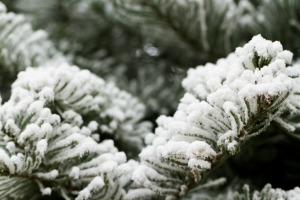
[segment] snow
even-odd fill
[[[193,158],[199,157],[204,159],[208,158],[212,158],[216,157],[216,152],[212,149],[210,145],[203,141],[193,141],[189,146],[187,150],[187,156]]]
[[[2,3],[0,3],[0,13],[5,13],[7,9],[6,10],[6,6]]]
[[[54,91],[53,88],[46,86],[39,92],[39,97],[40,95],[41,99],[47,102],[53,102],[55,97]]]
[[[7,153],[2,149],[0,149],[0,162],[4,164],[7,168],[8,169],[10,174],[14,174],[15,172],[15,168],[12,161],[10,159]]]
[[[178,195],[183,196],[189,191],[187,190],[189,190],[187,186],[185,185],[181,185],[180,190],[180,194]]]
[[[111,173],[118,165],[118,163],[112,160],[111,161],[107,161],[103,163],[99,166],[100,171],[104,173]]]
[[[230,112],[232,112],[237,113],[238,111],[238,109],[235,104],[230,101],[226,101],[223,105],[223,107],[224,111],[228,114],[230,114]]]
[[[212,77],[208,79],[207,84],[208,88],[209,88],[213,91],[215,91],[220,88],[222,87],[221,79],[218,77]]]
[[[84,136],[78,133],[74,133],[66,138],[61,140],[55,144],[50,147],[49,147],[48,151],[54,151],[61,148],[69,146],[72,144],[76,144],[73,148],[67,149],[63,151],[56,154],[57,155],[50,160],[49,159],[49,163],[62,162],[62,161],[76,157],[82,157],[84,154],[89,153],[101,151],[101,145],[98,145],[92,138]]]
[[[36,145],[36,150],[37,154],[38,154],[43,157],[44,157],[46,151],[48,146],[48,143],[46,139],[41,139],[43,140],[39,140]]]
[[[9,65],[18,66],[13,60],[21,61],[22,65],[31,66],[33,62],[40,62],[46,65],[40,67],[28,68],[19,74],[18,78],[12,86],[11,98],[0,107],[0,132],[2,140],[2,148],[0,148],[0,158],[3,173],[10,175],[11,183],[15,182],[20,175],[29,176],[39,188],[41,192],[33,195],[50,195],[52,190],[61,194],[64,198],[70,195],[74,197],[81,189],[78,199],[86,199],[105,186],[109,187],[108,193],[116,192],[117,195],[123,195],[124,191],[121,184],[128,184],[133,165],[126,163],[126,154],[118,151],[111,140],[107,140],[97,143],[91,136],[93,132],[98,130],[99,125],[106,125],[112,133],[119,132],[123,134],[121,138],[128,138],[125,134],[131,134],[137,138],[141,137],[136,130],[144,131],[144,127],[140,126],[139,122],[143,116],[144,106],[135,98],[126,92],[120,90],[116,87],[106,83],[100,78],[87,71],[67,64],[50,66],[49,63],[43,61],[43,56],[38,53],[50,43],[42,43],[46,36],[45,31],[37,31],[33,33],[29,24],[24,22],[24,18],[13,14],[5,14],[1,13],[4,27],[1,37],[7,36],[2,46],[1,53],[4,62],[10,61]],[[57,187],[48,188],[59,175],[62,184]],[[72,187],[71,191],[67,191],[63,182],[66,180]],[[82,171],[93,176],[80,179]],[[92,113],[96,115],[93,122],[86,118]],[[78,179],[70,182],[66,179],[68,175]],[[0,2],[0,12],[4,12],[5,8]],[[20,71],[24,69],[13,68],[14,71]],[[19,186],[26,182],[21,181]],[[53,52],[48,52],[51,57]],[[25,185],[28,189],[31,185]],[[40,49],[39,45],[44,45]],[[85,189],[81,188],[87,185]]]
[[[88,124],[88,128],[92,131],[96,131],[97,130],[99,125],[98,124],[96,121],[92,121]]]
[[[83,124],[83,120],[81,115],[77,113],[73,110],[69,110],[65,111],[62,115],[62,116],[66,121],[70,122],[75,125],[79,126]]]
[[[115,156],[115,160],[119,162],[117,163],[122,163],[126,162],[126,154],[123,152],[118,152],[113,156]]]
[[[238,144],[237,141],[233,140],[235,141],[230,142],[228,145],[228,147],[227,147],[230,152],[235,152],[237,148]]]
[[[23,170],[24,170],[24,155],[20,153],[16,154],[18,155],[12,155],[10,159],[12,162],[16,167],[16,171],[19,172]]]
[[[12,153],[13,152],[16,150],[16,146],[14,142],[12,141],[8,142],[7,141],[6,148],[7,150]]]
[[[268,56],[268,50],[272,50],[272,42],[270,41],[268,41],[262,38],[261,35],[256,35],[258,36],[254,36],[244,47],[238,47],[235,52],[237,55],[243,57],[244,55],[248,56],[248,54],[252,54],[255,50],[257,52],[259,56],[263,56],[264,57]],[[282,51],[282,46],[281,44],[276,42],[274,45],[275,49],[273,50],[277,50]],[[274,55],[271,56],[274,56],[275,51],[271,51],[270,53]]]
[[[38,125],[34,124],[31,124],[27,125],[25,129],[20,135],[18,141],[19,143],[23,144],[26,140],[36,138],[38,137],[40,133],[40,129]]]
[[[287,197],[288,195],[287,199],[293,200],[297,200],[300,199],[300,188],[298,187],[294,188],[294,189],[287,192]]]
[[[42,136],[46,136],[51,134],[53,130],[53,127],[49,124],[51,123],[43,123],[41,126],[40,131]]]
[[[44,188],[41,192],[42,192],[42,195],[51,195],[52,190],[50,189],[52,188],[46,187],[48,188]]]
[[[35,114],[39,112],[40,112],[40,109],[41,111],[44,105],[45,104],[41,101],[35,101],[31,103],[28,109],[28,113],[31,114]]]
[[[193,169],[194,168],[198,168],[203,170],[203,169],[207,170],[205,169],[210,169],[211,167],[211,163],[207,161],[203,160],[195,159],[196,158],[191,158],[188,163],[188,166]]]
[[[237,48],[235,54],[230,54],[226,59],[221,59],[215,64],[208,64],[189,70],[188,77],[182,82],[186,92],[173,117],[161,116],[157,119],[158,126],[153,134],[147,135],[146,140],[147,147],[140,153],[141,165],[126,163],[126,155],[118,151],[111,140],[99,143],[89,136],[99,128],[102,132],[113,133],[118,130],[123,136],[116,135],[115,138],[126,138],[128,133],[134,132],[136,128],[135,123],[141,119],[144,108],[136,99],[112,85],[106,83],[86,70],[82,70],[66,63],[57,67],[30,68],[19,74],[18,80],[13,84],[12,99],[0,108],[1,116],[5,116],[3,125],[6,132],[13,133],[19,143],[17,148],[10,135],[3,136],[8,152],[13,153],[23,146],[26,157],[22,154],[12,155],[0,148],[0,160],[8,168],[10,175],[21,171],[25,161],[28,168],[38,171],[34,174],[37,178],[51,180],[65,174],[77,181],[86,181],[96,176],[78,195],[77,200],[89,199],[94,193],[111,184],[120,184],[117,179],[123,175],[130,176],[133,169],[132,178],[135,182],[145,187],[153,189],[158,193],[169,192],[168,200],[174,198],[171,192],[185,194],[187,187],[183,182],[192,178],[197,181],[204,170],[209,170],[220,152],[227,151],[232,154],[236,153],[242,139],[239,133],[253,116],[257,114],[257,100],[258,96],[264,99],[265,104],[271,103],[272,98],[282,99],[284,95],[294,91],[293,87],[298,84],[287,74],[294,70],[286,67],[291,63],[292,53],[283,50],[282,45],[278,42],[270,42],[257,35],[245,47]],[[49,172],[40,172],[38,168],[48,152],[51,157],[44,164],[51,166],[55,166],[62,163],[70,168],[64,169],[54,169]],[[148,189],[138,189],[129,191],[127,198],[142,194],[152,196],[153,192]],[[253,63],[254,55],[271,61],[264,66],[256,67]],[[85,155],[95,155],[95,157],[75,166],[67,166]],[[59,104],[59,109],[53,108],[59,114],[52,114],[50,109],[45,107],[54,102]],[[275,120],[292,132],[296,128],[285,123],[280,117]],[[33,37],[29,38],[26,42],[45,37],[44,32],[37,32]],[[85,116],[96,112],[96,121],[87,122]],[[299,99],[289,98],[283,103],[283,107],[294,102]],[[185,180],[179,180],[172,175],[176,173],[186,175]],[[106,174],[116,182],[108,184],[102,174]],[[45,188],[41,190],[43,195],[51,195],[51,188]],[[25,119],[31,119],[27,123],[24,130],[18,126]],[[174,188],[169,189],[164,187],[168,187],[170,183],[174,184]],[[18,51],[26,47],[24,42]],[[13,40],[12,36],[7,40]],[[51,108],[57,104],[51,104]]]
[[[153,169],[149,167],[145,166],[138,166],[134,171],[132,175],[132,180],[133,180],[137,183],[141,185],[146,184],[147,184],[148,181],[149,183],[149,179],[152,179],[161,181],[165,180],[166,182],[166,177],[160,174]]]
[[[140,154],[142,165],[133,172],[133,179],[136,183],[142,184],[147,188],[159,187],[148,177],[155,177],[159,180],[164,178],[168,180],[169,172],[178,173],[183,173],[196,181],[201,177],[203,171],[210,169],[220,152],[224,151],[232,155],[236,153],[241,143],[250,133],[244,130],[250,120],[258,114],[259,99],[263,104],[266,111],[273,108],[275,104],[281,103],[280,111],[291,107],[295,112],[297,105],[299,108],[299,98],[290,95],[294,91],[294,87],[300,84],[290,75],[299,76],[299,72],[295,73],[289,66],[292,59],[292,53],[285,51],[279,42],[272,42],[264,39],[259,35],[254,37],[251,41],[242,47],[236,49],[235,53],[231,54],[226,58],[218,60],[215,64],[207,64],[188,71],[188,76],[183,80],[182,84],[186,91],[173,117],[161,116],[157,119],[158,126],[155,130],[155,134],[148,136],[146,140],[148,145]],[[278,118],[277,121],[289,130],[294,130],[294,127]],[[267,124],[281,112],[271,113],[266,122]],[[286,95],[290,96],[282,102]],[[254,56],[258,63],[254,63]],[[160,192],[161,188],[154,188]],[[173,186],[179,188],[179,185]]]
[[[19,134],[21,130],[20,129],[15,123],[16,122],[12,119],[8,119],[5,124],[4,128],[6,132],[10,132],[17,135],[18,134]]]
[[[71,170],[70,175],[69,176],[74,179],[78,179],[80,175],[80,168],[78,167],[73,167]]]
[[[119,167],[118,165],[115,171],[116,175],[117,176],[121,177],[122,176],[126,176],[129,175],[130,177],[133,169],[133,167],[132,163],[122,163],[124,164],[120,164]],[[139,164],[136,162],[135,160],[136,164]]]
[[[174,117],[173,115],[174,119],[181,121],[182,121],[186,120],[187,116],[186,113],[180,110],[177,110],[174,115]]]
[[[152,133],[148,133],[145,137],[145,143],[148,145],[152,144],[153,141],[155,137],[156,136]]]
[[[91,192],[95,191],[99,191],[105,184],[102,178],[98,176],[94,178],[89,184],[86,188],[79,192],[79,194],[76,198],[75,200],[86,200],[90,198],[91,194]]]
[[[196,138],[207,138],[207,140],[211,140],[212,142],[215,138],[215,135],[208,131],[200,127],[201,128],[196,127],[191,124],[181,122],[183,123],[178,123],[177,126],[175,126],[169,129],[171,130],[174,135],[173,134],[172,140],[177,141],[184,140],[188,140],[189,137],[191,141],[192,140]],[[181,127],[179,126],[182,125]]]
[[[157,194],[156,193],[149,189],[143,188],[139,188],[141,189],[135,189],[129,190],[124,199],[133,199],[143,197],[146,199],[148,198],[146,197],[152,197]]]
[[[78,166],[80,169],[82,171],[86,169],[90,170],[89,169],[91,168],[98,167],[102,164],[100,163],[105,163],[107,161],[117,161],[115,154],[111,153],[104,153],[100,155],[101,156],[96,157],[89,161],[81,164]],[[119,163],[123,163],[121,160]]]
[[[185,156],[186,154],[187,148],[188,150],[189,143],[182,141],[178,142],[174,141],[170,141],[164,145],[159,146],[157,147],[157,151],[156,153],[158,157],[166,157],[164,158],[171,157],[175,157],[176,159],[176,155],[180,155]]]
[[[57,169],[54,169],[49,172],[39,172],[34,174],[35,176],[41,179],[46,180],[54,180],[58,177],[59,173]]]

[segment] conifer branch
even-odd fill
[[[2,188],[0,195],[0,199],[27,199],[31,198],[36,199],[43,195],[49,195],[53,192],[57,193],[72,199],[92,199],[93,195],[97,196],[101,194],[104,199],[110,199],[114,195],[123,195],[124,192],[122,187],[118,187],[120,178],[131,171],[130,163],[126,164],[126,157],[124,153],[119,153],[114,146],[112,141],[105,141],[98,144],[91,136],[96,127],[91,123],[87,126],[83,125],[82,121],[70,120],[71,112],[61,115],[53,113],[44,95],[45,93],[49,98],[49,89],[46,93],[45,90],[38,95],[30,91],[20,87],[14,87],[10,100],[0,107],[1,140],[0,159],[1,179],[0,184]],[[107,192],[107,190],[116,192],[113,194]],[[77,117],[73,111],[73,117]],[[124,169],[130,170],[124,173]]]
[[[232,42],[237,46],[240,42],[238,39],[237,30],[242,30],[243,25],[237,19],[241,20],[245,11],[247,12],[246,7],[243,3],[237,4],[233,1],[210,1],[202,0],[196,1],[190,0],[186,1],[174,0],[169,1],[167,0],[160,1],[154,0],[150,1],[136,0],[127,1],[121,0],[115,0],[114,3],[116,10],[120,15],[121,20],[127,23],[136,24],[143,28],[143,24],[147,24],[146,30],[152,32],[156,31],[160,33],[158,37],[162,35],[169,35],[175,34],[176,36],[173,41],[181,40],[186,45],[195,52],[200,52],[204,60],[212,60],[225,55],[233,49]],[[165,37],[164,39],[168,41]],[[163,43],[164,41],[159,42]]]
[[[297,80],[289,73],[299,74],[299,70],[289,66],[292,59],[292,53],[283,50],[280,43],[267,41],[260,36],[256,36],[242,48],[237,48],[236,52],[225,59],[220,59],[215,65],[209,64],[190,70],[187,78],[182,82],[187,92],[181,100],[177,111],[172,118],[163,116],[158,119],[158,127],[153,135],[149,135],[150,145],[145,148],[140,155],[142,166],[137,168],[133,174],[133,180],[144,187],[150,189],[158,195],[173,199],[179,198],[201,183],[202,177],[228,157],[237,153],[243,144],[250,138],[263,132],[275,118],[288,109],[294,90],[292,86]],[[137,194],[137,199],[141,198]]]
[[[151,125],[147,122],[142,122],[145,107],[135,98],[128,93],[120,90],[113,85],[108,83],[86,70],[81,70],[76,67],[72,67],[67,64],[62,64],[61,66],[53,67],[30,68],[19,74],[17,81],[13,84],[13,88],[22,88],[38,96],[47,102],[54,112],[64,116],[67,120],[72,121],[76,124],[87,124],[92,121],[96,122],[100,125],[95,125],[95,130],[99,131],[101,137],[109,134],[115,141],[119,143],[131,157],[143,147],[142,136],[150,131]],[[127,142],[131,143],[131,152],[125,148]]]

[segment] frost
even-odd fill
[[[24,143],[25,141],[26,140],[35,138],[39,138],[38,137],[40,133],[40,128],[35,124],[30,124],[28,125],[27,125],[25,129],[20,135],[18,142],[20,143]]]
[[[47,149],[48,145],[48,144],[47,140],[43,139],[39,141],[38,140],[36,147],[37,154],[41,155],[43,157]]]
[[[52,190],[50,189],[52,188],[46,188],[41,191],[42,193],[42,195],[51,195]]]
[[[141,189],[129,190],[129,191],[126,195],[124,199],[129,200],[135,199],[141,197],[141,196],[145,198],[150,197],[151,197],[155,196],[155,192],[151,191],[153,190],[143,188]]]
[[[226,58],[189,70],[182,84],[186,91],[173,116],[160,116],[157,120],[157,128],[150,134],[151,128],[147,122],[143,122],[145,110],[144,105],[136,98],[118,88],[112,83],[107,82],[87,70],[82,70],[66,62],[70,58],[65,58],[56,51],[44,31],[33,31],[23,16],[7,13],[4,5],[0,2],[1,40],[0,59],[4,74],[15,76],[17,71],[21,71],[11,89],[11,97],[0,106],[0,195],[0,199],[39,199],[41,195],[57,194],[66,200],[109,199],[182,199],[190,190],[208,187],[219,184],[209,182],[196,188],[202,179],[212,169],[229,156],[237,153],[244,142],[264,131],[273,120],[290,132],[298,129],[299,125],[290,121],[294,114],[300,114],[299,81],[300,70],[289,66],[292,61],[292,53],[284,50],[280,42],[271,42],[258,35]],[[226,39],[224,49],[210,43],[209,9],[215,10],[228,22],[245,13],[238,25],[249,25],[249,14],[256,9],[246,1],[239,2],[228,0],[219,2],[215,9],[214,4],[202,0],[190,1],[177,0],[180,9],[162,9],[158,6],[161,16],[189,8],[190,3],[194,5],[192,11],[200,14],[200,18],[193,18],[200,34],[201,46],[205,53],[198,59],[205,60],[208,52],[213,52],[214,48],[230,50],[231,32],[236,21],[221,24],[221,29],[229,24],[229,32],[224,32]],[[262,192],[254,192],[254,200],[271,194],[277,198],[299,199],[299,188],[286,192],[280,189],[274,189],[267,185]],[[143,49],[149,56],[159,56],[160,50],[147,43]],[[81,16],[91,8],[82,2],[75,9]],[[144,139],[147,146],[140,153],[140,163],[132,160],[127,161],[126,154],[133,158],[144,146]],[[173,22],[171,18],[172,30],[182,26],[178,20]],[[153,6],[143,1],[147,7],[147,15],[151,16]],[[143,9],[144,5],[132,6],[133,11]],[[152,88],[145,87],[143,93],[153,93]],[[64,49],[69,51],[68,47],[63,40]],[[244,186],[245,191],[249,193],[249,186]],[[53,6],[46,3],[44,7]],[[113,14],[110,6],[109,14]],[[259,21],[263,15],[258,15]]]
[[[19,154],[11,156],[10,161],[11,159],[12,163],[16,166],[16,171],[21,171],[24,166],[24,155],[19,153]]]
[[[53,130],[53,127],[49,124],[51,123],[46,123],[42,124],[42,125],[40,129],[41,135],[46,136],[51,134]]]
[[[242,143],[250,138],[259,134],[274,120],[290,131],[295,130],[293,125],[281,120],[280,113],[289,113],[290,106],[295,113],[299,104],[295,97],[295,87],[298,83],[299,74],[298,69],[293,69],[289,66],[293,54],[284,50],[279,42],[273,42],[263,39],[259,34],[242,47],[236,49],[235,54],[230,54],[227,58],[218,60],[215,64],[208,63],[204,66],[200,66],[195,69],[190,69],[187,76],[182,83],[186,91],[173,117],[162,116],[157,119],[158,126],[155,130],[155,134],[146,138],[147,143],[152,143],[139,154],[143,167],[136,168],[133,174],[133,180],[160,195],[164,195],[170,198],[186,193],[183,188],[189,184],[179,178],[174,180],[173,174],[177,174],[187,180],[193,180],[195,184],[200,181],[203,174],[217,164],[224,154],[233,155],[237,153]],[[182,188],[172,192],[171,188]],[[165,185],[157,184],[164,180]],[[173,187],[168,187],[169,183]]]
[[[138,100],[124,91],[119,90],[118,88],[96,76],[87,70],[80,70],[77,66],[72,66],[66,63],[63,63],[56,67],[47,65],[48,66],[37,68],[27,68],[26,71],[20,73],[17,80],[13,85],[13,89],[29,93],[33,96],[40,98],[40,107],[42,107],[42,102],[51,104],[55,101],[61,113],[63,119],[68,122],[77,126],[81,126],[86,118],[92,114],[95,116],[93,121],[88,124],[88,128],[92,132],[98,130],[102,133],[114,134],[114,138],[118,140],[138,143],[138,148],[142,148],[142,141],[141,136],[148,130],[150,131],[149,123],[140,122],[143,116],[145,108]],[[86,135],[91,135],[87,129],[81,132]],[[16,91],[16,98],[20,98],[21,94]],[[97,126],[96,122],[100,123]]]
[[[11,98],[0,107],[0,131],[2,140],[7,144],[0,151],[0,170],[9,176],[15,175],[9,179],[9,183],[15,183],[16,187],[24,187],[19,175],[28,177],[27,187],[32,187],[34,191],[41,191],[35,196],[49,195],[53,192],[58,193],[67,199],[78,194],[78,199],[97,198],[111,199],[113,195],[120,198],[125,195],[124,186],[129,183],[133,168],[137,165],[126,163],[126,154],[118,151],[112,140],[105,140],[99,143],[91,137],[101,127],[97,124],[104,119],[109,121],[108,125],[114,120],[116,130],[128,123],[137,123],[135,127],[139,127],[138,122],[133,119],[134,113],[126,114],[123,122],[112,116],[108,116],[106,110],[112,106],[119,107],[115,105],[107,105],[108,99],[112,98],[110,91],[106,90],[104,81],[87,71],[82,71],[75,67],[64,65],[59,67],[30,68],[20,74],[17,81],[13,84]],[[124,102],[120,102],[119,106],[123,106],[120,112],[126,112],[128,100],[133,99],[137,103],[130,95],[115,88],[114,95],[127,98]],[[78,92],[74,91],[78,85],[78,79],[82,87]],[[88,92],[94,95],[96,90],[98,97],[94,99]],[[0,192],[0,197],[7,198],[6,193]],[[94,117],[91,119],[86,116],[92,112]],[[100,97],[107,98],[103,101],[99,101]],[[31,193],[20,195],[28,197]],[[70,85],[63,86],[68,80]],[[55,181],[59,179],[65,181]],[[105,92],[101,93],[103,88]],[[141,140],[140,136],[136,136]],[[114,195],[111,191],[115,191]]]
[[[144,186],[151,184],[149,182],[149,179],[162,181],[165,180],[166,182],[167,178],[162,175],[161,175],[151,168],[144,166],[140,166],[138,167],[137,167],[132,175],[132,180],[133,180],[141,185],[145,185]]]
[[[85,189],[81,191],[80,192],[77,198],[75,199],[78,200],[84,200],[88,199],[91,195],[91,192],[94,191],[100,190],[105,184],[104,183],[102,178],[100,177],[95,177]]]
[[[80,168],[78,167],[73,167],[70,173],[70,177],[75,178],[73,179],[78,179],[80,175]]]
[[[194,142],[190,144],[187,151],[187,155],[190,157],[200,157],[204,159],[207,158],[212,158],[216,157],[216,153],[208,144],[203,141],[194,141]]]
[[[49,195],[53,193],[66,199],[123,199],[133,170],[137,166],[136,162],[127,162],[126,154],[118,151],[112,140],[105,139],[100,141],[100,134],[111,134],[113,138],[119,144],[124,142],[137,147],[136,152],[143,146],[142,135],[150,131],[149,123],[141,121],[144,116],[145,107],[137,98],[98,77],[87,70],[82,70],[65,62],[69,59],[63,57],[48,40],[46,32],[42,31],[34,31],[23,16],[11,13],[7,13],[4,5],[0,2],[1,40],[0,58],[4,74],[9,74],[14,78],[19,70],[18,79],[12,84],[11,95],[0,108],[0,135],[1,139],[0,158],[1,184],[0,199],[39,199],[43,195]]]
[[[58,170],[55,169],[49,172],[43,173],[35,173],[34,175],[39,178],[47,180],[54,180],[59,174]]]
[[[193,158],[189,160],[188,165],[189,167],[193,169],[194,168],[206,169],[210,169],[211,167],[211,163],[203,160],[198,160]]]
[[[9,173],[13,174],[15,173],[15,169],[13,164],[6,152],[2,149],[0,149],[0,163],[2,163],[6,166],[4,167],[9,170]]]
[[[16,147],[14,142],[10,141],[11,142],[7,142],[6,147],[6,149],[10,151],[10,152],[14,152],[16,149],[15,150]]]
[[[154,138],[155,138],[154,134],[150,133],[146,135],[145,139],[145,143],[147,144],[151,144],[152,143]]]
[[[0,4],[0,13],[2,13],[6,12],[7,9],[6,8],[4,4]]]
[[[92,131],[96,131],[99,125],[98,124],[96,121],[92,121],[88,124],[88,128]]]

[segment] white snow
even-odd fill
[[[43,140],[39,140],[36,145],[36,150],[37,154],[38,154],[43,157],[44,157],[46,151],[48,146],[48,143],[46,139],[41,139]]]
[[[2,149],[0,149],[0,162],[4,164],[7,168],[8,169],[10,174],[14,174],[15,172],[15,168],[12,161],[11,162],[10,158],[6,152]]]
[[[34,124],[31,124],[27,125],[25,129],[20,135],[18,141],[19,143],[23,144],[26,140],[36,138],[39,136],[40,132],[40,127],[38,125]]]
[[[86,188],[79,192],[79,194],[76,198],[76,200],[85,200],[89,199],[89,198],[91,194],[91,192],[95,192],[100,190],[105,184],[102,178],[98,176],[94,178],[89,184]]]
[[[54,180],[59,174],[59,173],[57,169],[53,169],[55,170],[51,170],[50,172],[39,172],[34,174],[35,176],[41,179],[46,180]]]
[[[78,179],[80,175],[80,168],[78,167],[73,167],[71,170],[70,175],[69,175],[71,178]]]
[[[41,192],[42,192],[42,195],[51,195],[52,190],[50,189],[52,188],[46,187],[48,188],[44,188]]]

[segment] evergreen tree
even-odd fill
[[[0,7],[0,91],[2,98],[0,105],[0,199],[9,200],[37,199],[96,200],[122,199],[127,200],[141,199],[230,200],[275,200],[280,199],[295,200],[300,199],[300,156],[296,154],[299,150],[300,128],[300,64],[299,60],[300,0],[86,0],[1,0]]]

